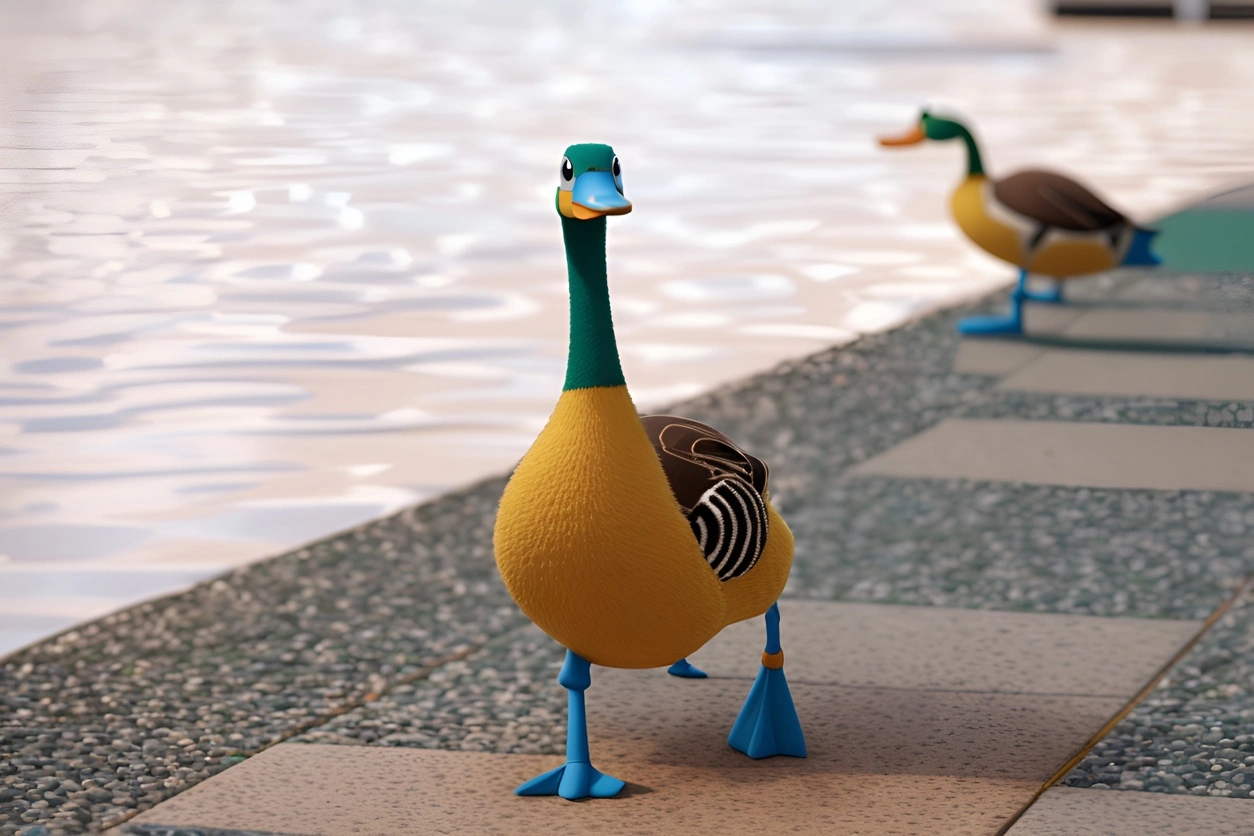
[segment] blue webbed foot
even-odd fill
[[[965,335],[995,335],[1004,334],[1021,335],[1023,331],[1020,317],[1012,315],[1010,316],[975,316],[961,320],[958,324],[958,332]]]
[[[669,667],[667,672],[671,675],[684,678],[707,678],[707,673],[691,664],[686,658],[678,661]]]
[[[1040,292],[1024,290],[1023,295],[1025,299],[1037,302],[1058,304],[1064,302],[1063,295],[1062,282],[1055,281],[1052,290]]]
[[[613,797],[625,787],[624,781],[600,772],[590,764],[584,693],[591,683],[590,662],[569,649],[557,680],[568,692],[567,764],[523,783],[514,791],[518,795],[557,795],[568,800]]]
[[[804,737],[783,669],[762,666],[729,736],[729,745],[751,757],[757,759],[780,755],[806,757],[807,752]]]
[[[1023,303],[1025,299],[1032,298],[1028,293],[1027,288],[1028,272],[1021,269],[1016,287],[1011,295],[1011,310],[1008,316],[974,316],[961,320],[958,324],[958,332],[964,335],[1023,335]],[[1056,292],[1061,294],[1060,284]]]
[[[755,759],[781,755],[805,758],[807,753],[804,737],[783,669],[784,656],[779,642],[779,626],[780,618],[778,604],[773,604],[766,613],[767,641],[761,667],[744,705],[730,733],[728,742],[734,748]]]
[[[606,798],[616,796],[626,784],[621,780],[601,772],[588,763],[578,762],[569,762],[564,765],[523,783],[515,791],[516,795],[531,796],[556,795],[568,800],[575,800],[585,798]]]

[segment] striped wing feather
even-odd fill
[[[755,490],[741,479],[733,476],[724,479],[706,491],[687,517],[706,559],[721,581],[727,581],[745,574],[756,564],[765,547],[768,530],[768,519],[765,502]]]
[[[765,548],[768,535],[768,515],[764,495],[767,488],[768,470],[762,461],[746,453],[724,435],[703,423],[671,416],[644,416],[642,422],[660,460],[673,493],[687,517],[703,554],[720,580],[726,581],[745,574],[755,565]]]

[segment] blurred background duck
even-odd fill
[[[1152,265],[1160,263],[1149,247],[1156,231],[1142,228],[1080,183],[1061,174],[1039,169],[1025,170],[1000,179],[987,176],[974,135],[958,118],[927,107],[922,112],[916,126],[902,136],[880,138],[881,145],[893,147],[917,144],[927,140],[962,140],[967,150],[967,174],[951,197],[951,213],[966,236],[987,252],[1020,268],[1009,316],[974,317],[963,320],[958,328],[964,334],[1022,334],[1022,308],[1024,300],[1062,302],[1062,281],[1126,265]],[[1031,273],[1055,279],[1054,291],[1044,294],[1029,293],[1026,280]]]
[[[623,195],[620,163],[609,145],[587,144],[569,146],[560,164],[556,204],[563,228],[570,294],[570,340],[565,387],[548,423],[518,466],[502,497],[494,533],[495,555],[504,584],[525,614],[568,650],[558,681],[568,692],[567,764],[520,785],[517,794],[607,797],[619,793],[624,783],[591,767],[583,696],[591,681],[590,664],[622,668],[669,667],[678,676],[704,677],[685,659],[728,624],[767,613],[767,644],[762,667],[728,739],[732,746],[755,758],[779,754],[805,756],[804,740],[783,672],[777,601],[790,571],[794,543],[788,528],[770,504],[767,467],[716,430],[698,422],[670,416],[639,417],[624,382],[611,317],[605,251],[607,216],[629,213],[632,205]]]

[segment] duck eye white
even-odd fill
[[[561,179],[565,182],[571,182],[573,179],[573,167],[569,159],[564,157],[561,164],[560,173]]]

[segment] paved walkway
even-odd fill
[[[512,796],[518,781],[560,760],[565,698],[554,680],[561,651],[520,617],[495,578],[489,534],[500,478],[119,615],[9,659],[0,682],[12,718],[4,727],[5,834],[45,821],[69,830],[120,824],[129,833],[449,833],[762,831],[881,833],[1047,833],[1246,833],[1254,816],[1254,715],[1249,708],[1254,669],[1254,516],[1248,467],[1254,412],[1241,330],[1214,332],[1205,352],[1186,351],[1186,334],[1158,354],[1094,349],[1082,323],[1117,311],[1128,334],[1152,333],[1168,312],[1254,322],[1254,277],[1238,275],[1159,276],[1128,273],[1090,281],[1065,308],[1032,307],[1032,338],[1018,343],[961,343],[953,311],[786,366],[683,405],[684,412],[718,425],[772,462],[777,502],[796,533],[799,558],[782,606],[789,675],[812,751],[808,760],[748,761],[725,747],[726,733],[756,668],[761,641],[757,621],[731,627],[693,659],[713,673],[708,681],[677,680],[660,672],[595,671],[588,701],[595,760],[630,783],[623,799],[580,804]]]

